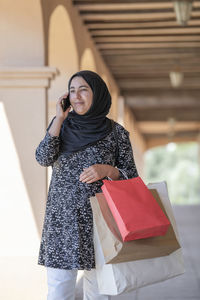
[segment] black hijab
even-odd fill
[[[83,149],[91,144],[93,144],[102,139],[111,132],[112,128],[111,120],[106,117],[109,111],[111,104],[111,97],[107,87],[104,81],[99,75],[94,72],[90,71],[81,71],[74,74],[70,79],[68,83],[68,89],[69,91],[72,79],[77,76],[82,77],[88,84],[91,88],[93,92],[93,101],[91,106],[87,112],[83,115],[79,115],[74,111],[70,112],[67,117],[64,121],[62,125],[60,134],[61,142],[61,151],[67,155],[72,153]]]

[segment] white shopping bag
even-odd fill
[[[95,215],[94,218],[94,241],[96,265],[97,280],[100,294],[117,295],[125,292],[129,292],[140,287],[162,281],[184,273],[183,259],[181,249],[179,249],[169,255],[150,259],[146,259],[130,262],[115,264],[105,264],[105,261],[99,241],[98,233],[95,227]],[[161,199],[174,230],[178,240],[178,233],[172,209],[168,195],[167,186],[165,182],[149,184],[147,188],[156,189]],[[90,205],[94,205],[93,200]]]

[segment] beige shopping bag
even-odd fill
[[[113,239],[113,246],[110,248],[107,247],[107,252],[103,254],[102,247],[105,238],[105,245],[109,239],[103,230],[108,227],[103,217],[97,200],[94,198],[90,200],[93,208],[94,216],[94,245],[95,249],[96,271],[98,286],[100,294],[114,295],[118,295],[125,292],[129,292],[138,288],[175,277],[184,273],[184,263],[181,248],[168,255],[164,256],[146,259],[142,259],[126,262],[110,264],[105,264],[105,258],[111,257],[121,250],[120,242],[112,232],[111,238]],[[156,189],[162,201],[163,205],[173,227],[173,229],[176,235],[176,239],[179,240],[176,224],[169,198],[167,190],[167,186],[165,182],[160,182],[148,185],[151,189]],[[98,218],[99,214],[104,222],[100,223],[102,231],[101,233],[101,243],[99,234],[100,232],[95,223]]]

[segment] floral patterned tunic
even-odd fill
[[[60,145],[60,137],[51,137],[47,130],[46,135],[39,145],[36,150],[36,158],[39,164],[43,166],[53,166],[52,175],[48,195],[39,255],[38,264],[50,267],[64,269],[84,269],[89,270],[95,267],[93,240],[93,223],[92,210],[90,204],[90,197],[101,191],[102,181],[100,180],[90,184],[79,182],[79,177],[83,169],[95,164],[106,164],[116,166],[120,172],[120,180],[127,178],[132,178],[138,176],[137,170],[134,161],[132,149],[129,138],[129,134],[119,123],[114,123],[115,128],[106,137],[92,145],[90,145],[81,150],[66,157],[64,153],[59,153]],[[116,150],[118,146],[118,155],[116,159]]]

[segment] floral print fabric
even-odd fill
[[[74,153],[67,157],[63,154],[59,154],[60,144],[60,138],[50,136],[48,131],[36,150],[36,159],[41,166],[52,166],[52,175],[48,194],[40,248],[39,253],[38,264],[50,267],[64,269],[84,269],[89,270],[95,267],[95,263],[93,241],[93,221],[92,212],[90,204],[90,197],[101,191],[102,181],[100,180],[91,184],[83,183],[79,181],[79,177],[83,169],[95,164],[107,164],[118,167],[120,174],[120,180],[136,177],[138,176],[137,170],[134,161],[132,149],[129,138],[129,133],[120,125],[115,123],[115,130],[118,140],[117,145],[113,130],[104,138],[80,151]],[[116,147],[118,147],[118,158],[115,157],[116,151]]]

